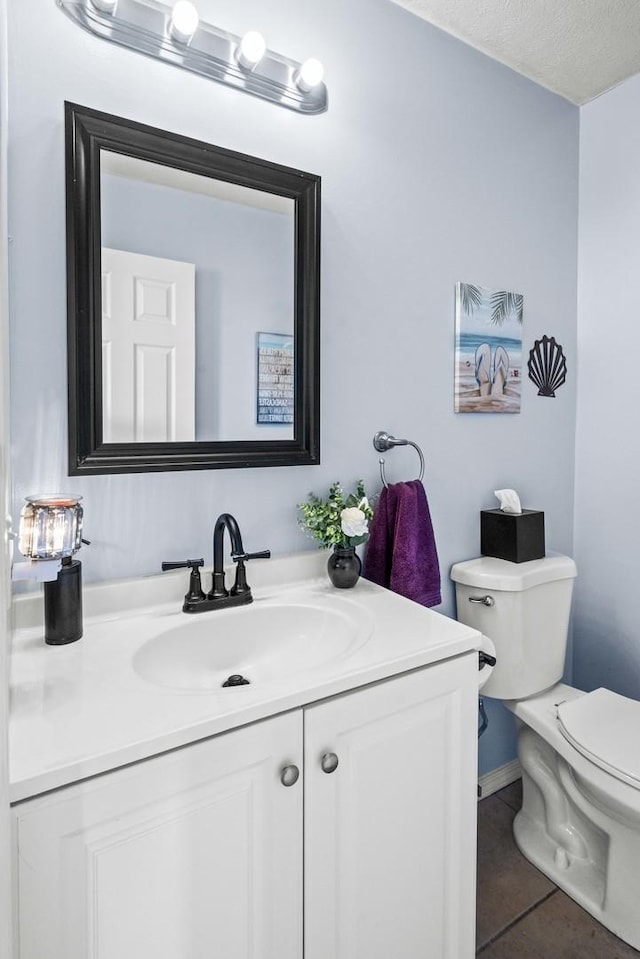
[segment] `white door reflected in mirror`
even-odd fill
[[[102,247],[102,361],[103,383],[103,441],[110,443],[194,441],[195,437],[195,264]]]

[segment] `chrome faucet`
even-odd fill
[[[202,559],[162,563],[162,570],[166,570],[185,567],[191,570],[189,590],[184,599],[183,612],[194,613],[252,603],[253,599],[250,587],[247,583],[245,562],[251,559],[270,558],[270,549],[252,553],[245,552],[239,527],[236,520],[231,514],[223,513],[218,518],[214,527],[213,542],[213,570],[211,591],[205,595],[202,589],[200,577],[200,567],[205,563]],[[224,529],[228,530],[231,542],[231,558],[237,565],[234,585],[227,591],[225,584],[224,559]]]

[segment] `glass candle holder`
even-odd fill
[[[23,555],[32,559],[55,559],[69,557],[80,549],[82,538],[83,510],[80,504],[82,497],[48,496],[28,496],[21,512],[19,536],[19,550]]]

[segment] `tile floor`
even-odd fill
[[[478,874],[477,955],[484,959],[632,959],[640,954],[603,927],[526,860],[517,849],[512,836],[512,821],[521,804],[521,782],[519,781],[478,803]]]

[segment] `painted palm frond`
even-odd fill
[[[464,313],[469,314],[473,313],[475,309],[481,305],[483,297],[481,288],[472,284],[460,283],[460,297],[462,309]]]
[[[508,319],[513,316],[518,323],[522,324],[523,320],[523,295],[504,291],[496,291],[491,293],[490,301],[491,315],[491,322],[495,325],[500,326]]]

